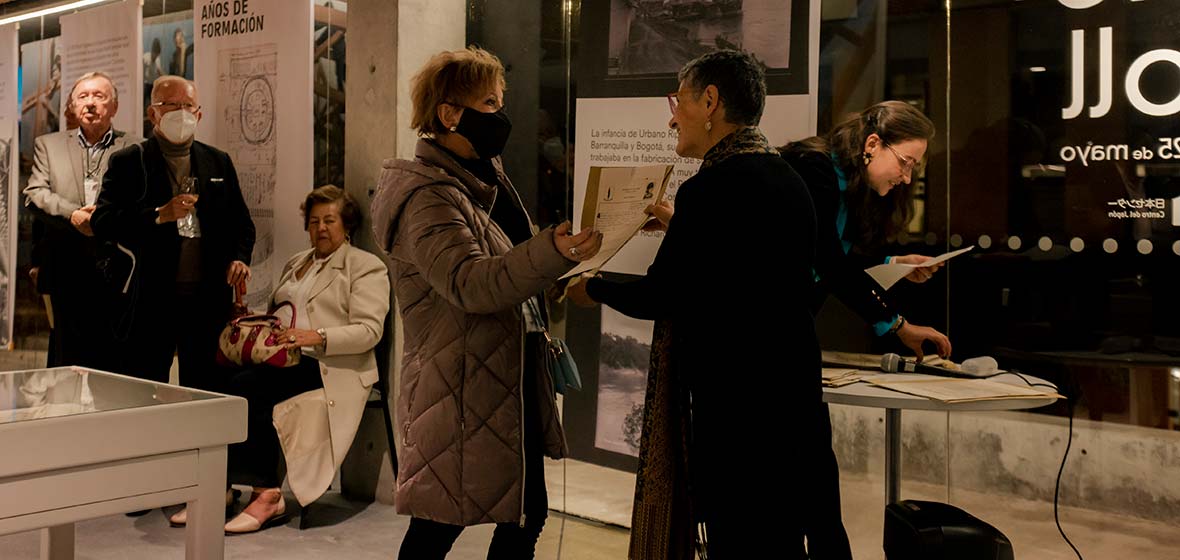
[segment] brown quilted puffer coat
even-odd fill
[[[524,397],[539,398],[546,456],[563,457],[565,446],[549,378],[540,368],[522,368],[524,327],[521,305],[575,265],[556,251],[552,228],[515,247],[488,215],[496,196],[517,196],[496,160],[502,189],[482,183],[430,139],[418,142],[415,161],[387,159],[371,207],[375,240],[391,258],[397,304],[404,322],[404,347],[399,397],[396,408],[401,449],[395,501],[397,512],[453,525],[521,522],[524,472],[522,426],[522,376],[526,370],[540,375],[541,394]]]

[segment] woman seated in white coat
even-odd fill
[[[225,525],[226,533],[246,533],[286,522],[286,507],[281,490],[285,462],[287,483],[302,506],[313,502],[328,488],[354,438],[371,388],[379,376],[373,349],[382,336],[389,305],[390,286],[385,265],[377,256],[349,244],[350,235],[362,220],[356,202],[337,186],[322,186],[310,192],[301,208],[312,247],[295,255],[286,263],[270,305],[290,301],[296,309],[294,326],[283,333],[289,346],[303,349],[298,365],[286,368],[252,367],[230,373],[221,390],[248,399],[248,440],[228,446],[228,483],[254,486],[249,505]],[[290,325],[290,309],[286,305],[275,313]],[[184,523],[184,511],[172,517],[175,525]]]

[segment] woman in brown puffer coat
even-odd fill
[[[601,234],[588,230],[572,235],[568,223],[536,233],[518,195],[502,170],[500,157],[511,127],[503,108],[504,67],[493,54],[473,48],[436,54],[414,78],[412,127],[420,134],[414,160],[387,160],[371,207],[376,241],[391,258],[398,306],[404,323],[404,349],[397,415],[402,444],[395,501],[398,512],[414,516],[401,547],[400,558],[428,559],[443,558],[466,525],[497,523],[488,558],[531,558],[548,510],[542,454],[559,459],[565,452],[564,436],[558,418],[551,381],[538,365],[541,318],[529,313],[527,303],[578,262],[592,257],[600,248]]]

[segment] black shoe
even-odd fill
[[[145,515],[151,512],[151,509],[146,509],[144,510],[139,510],[125,513],[125,516],[130,517],[140,517]]]

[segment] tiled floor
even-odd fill
[[[272,528],[256,534],[226,538],[226,558],[259,560],[280,558],[284,560],[337,559],[349,560],[394,559],[410,518],[397,515],[389,505],[347,502],[337,494],[330,494],[317,503],[313,516],[313,527],[302,531],[298,529],[298,520],[293,518],[286,526]],[[161,560],[184,558],[184,530],[169,527],[164,514],[156,510],[143,517],[129,518],[119,515],[83,522],[76,529],[77,560]],[[562,548],[561,558],[567,560],[625,559],[628,535],[625,529],[579,520],[567,520],[561,537],[562,515],[554,513],[550,517],[538,547],[537,558],[556,558],[559,544]],[[485,558],[493,526],[479,526],[465,531],[448,557],[456,560]],[[39,537],[35,532],[0,537],[0,560],[33,560],[38,558]]]
[[[300,532],[297,521],[253,535],[226,538],[227,559],[394,559],[409,518],[397,515],[391,506],[346,501],[333,492],[317,503],[311,528]],[[1180,531],[1177,527],[1120,516],[1075,509],[1062,509],[1063,525],[1086,559],[1174,560],[1180,547]],[[115,516],[79,523],[77,531],[78,560],[162,560],[183,558],[184,530],[169,528],[165,516],[158,510],[141,518]],[[1024,560],[1064,560],[1075,558],[1053,524],[1052,504],[959,491],[952,497],[955,504],[1000,528],[1014,543],[1017,558]],[[626,558],[628,531],[620,527],[552,513],[538,546],[537,559],[557,559],[559,544],[563,560],[610,560]],[[570,462],[566,474],[569,485],[568,507],[596,517],[627,521],[633,480],[627,474]],[[856,557],[861,560],[880,560],[883,489],[879,478],[845,478],[843,488],[845,518]],[[493,527],[483,525],[464,532],[449,558],[456,560],[484,559]],[[37,559],[38,536],[34,532],[0,537],[0,560]],[[904,487],[906,498],[946,501],[945,487],[908,481]],[[556,464],[549,467],[551,507],[562,506],[561,470]]]

